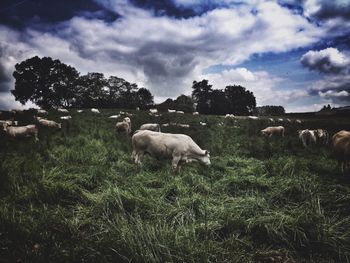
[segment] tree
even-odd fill
[[[15,65],[15,70],[13,74],[15,81],[15,89],[11,91],[15,98],[17,100],[24,105],[28,100],[43,108],[47,109],[52,107],[71,106],[74,101],[75,87],[77,79],[78,81],[79,74],[76,69],[61,62],[48,57],[39,58],[38,55]]]
[[[204,114],[209,114],[210,112],[210,105],[211,99],[210,101],[212,90],[212,85],[208,85],[208,80],[203,79],[201,82],[193,81],[192,92],[192,96],[193,100],[197,103],[197,111]]]
[[[189,113],[193,112],[194,108],[194,103],[191,97],[181,94],[174,102],[174,106],[176,107],[173,107],[174,109],[182,111]]]
[[[229,104],[224,92],[221,90],[213,90],[211,94],[210,113],[212,114],[223,115],[229,113],[230,113]]]
[[[136,95],[137,99],[135,100],[137,101],[136,104],[137,106],[143,109],[147,108],[149,106],[154,104],[153,97],[153,96],[149,90],[144,88],[140,88],[137,92]]]
[[[250,91],[243,87],[239,85],[235,85],[231,86],[226,86],[225,90],[224,91],[228,102],[229,108],[229,112],[235,114],[242,115],[246,115],[250,113],[255,109],[256,105],[256,100],[254,94]]]
[[[79,78],[78,83],[76,94],[76,105],[82,107],[105,107],[107,103],[108,99],[108,91],[106,79],[102,73],[89,73],[84,75]]]
[[[263,116],[280,116],[285,114],[285,110],[283,106],[279,106],[267,105],[266,106],[256,107],[257,108],[253,111],[257,114]]]

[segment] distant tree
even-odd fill
[[[14,98],[24,105],[28,100],[43,108],[47,109],[52,107],[67,106],[71,106],[74,102],[75,88],[79,75],[78,71],[74,68],[63,63],[58,60],[54,60],[49,57],[40,58],[35,56],[15,65],[15,70],[13,74],[15,81],[15,89],[10,92],[16,97]]]
[[[208,84],[208,80],[203,79],[201,82],[193,81],[192,90],[192,97],[193,101],[197,104],[197,109],[200,113],[207,114],[211,113],[210,107],[211,101],[212,87],[213,86]]]
[[[174,102],[174,106],[173,108],[177,110],[183,111],[189,113],[193,112],[194,108],[194,103],[191,97],[181,94]]]
[[[210,112],[211,114],[222,115],[229,113],[230,113],[230,106],[228,100],[225,95],[225,93],[221,90],[213,90],[211,94]]]
[[[224,91],[227,99],[229,112],[235,114],[241,115],[245,115],[250,113],[255,109],[256,105],[256,100],[254,94],[250,91],[243,87],[239,85],[234,85],[232,86],[226,86],[225,90]]]
[[[97,73],[89,73],[80,77],[78,81],[76,96],[76,106],[84,107],[88,108],[93,107],[105,107],[108,101],[108,93],[107,82],[102,73]]]
[[[258,115],[265,116],[278,116],[283,115],[285,114],[285,110],[283,106],[279,106],[268,105],[264,106],[256,107],[257,108],[253,111]]]
[[[149,106],[154,104],[153,97],[153,96],[149,90],[145,88],[140,88],[136,93],[136,106],[142,108],[140,109],[145,109]]]
[[[331,108],[330,104],[326,105],[324,105],[322,109],[319,111],[328,111],[332,110],[332,106]]]

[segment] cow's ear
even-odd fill
[[[205,150],[205,155],[209,155],[211,153],[207,150]]]

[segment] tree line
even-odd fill
[[[120,108],[133,109],[137,107],[144,109],[155,107],[163,111],[170,109],[181,110],[187,112],[192,112],[195,110],[203,114],[212,114],[221,115],[231,113],[229,114],[245,115],[253,113],[256,108],[256,101],[254,93],[239,85],[232,85],[226,86],[224,90],[218,89],[213,89],[208,80],[194,81],[192,87],[192,96],[181,95],[175,100],[169,99],[157,105],[154,104],[153,96],[149,90],[145,88],[139,88],[136,83],[131,83],[122,78],[111,76],[107,78],[101,73],[93,72],[82,75],[73,67],[64,63],[57,59],[55,60],[49,57],[40,58],[36,56],[16,64],[13,75],[15,79],[15,88],[11,91],[16,100],[24,104],[29,100],[44,109],[63,107],[88,108]],[[266,106],[269,107],[278,107],[276,106]]]

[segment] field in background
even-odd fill
[[[101,114],[81,113],[71,110],[72,120],[64,122],[62,130],[56,131],[40,128],[39,143],[34,143],[32,139],[12,140],[0,133],[0,262],[275,262],[348,262],[350,257],[350,178],[341,174],[328,146],[315,146],[305,150],[297,137],[296,130],[302,128],[326,128],[331,134],[342,129],[350,130],[350,119],[341,118],[311,118],[300,124],[282,123],[286,128],[286,137],[267,139],[259,136],[259,130],[269,125],[268,120],[227,120],[222,117],[164,114],[158,118],[150,116],[145,112],[127,111],[137,114],[131,118],[133,131],[143,123],[150,122],[166,123],[171,121],[191,124],[190,129],[171,127],[162,128],[163,132],[182,133],[190,135],[202,149],[208,149],[211,153],[212,167],[203,167],[198,164],[184,165],[180,173],[172,172],[170,160],[158,161],[147,156],[141,169],[131,162],[131,138],[121,134],[117,135],[114,128],[116,120],[108,119],[108,115],[117,114],[120,110],[101,110]],[[30,123],[31,115],[27,113],[19,117],[20,124]],[[57,112],[50,112],[48,119],[59,120]],[[208,126],[200,126],[199,121],[206,122]]]

